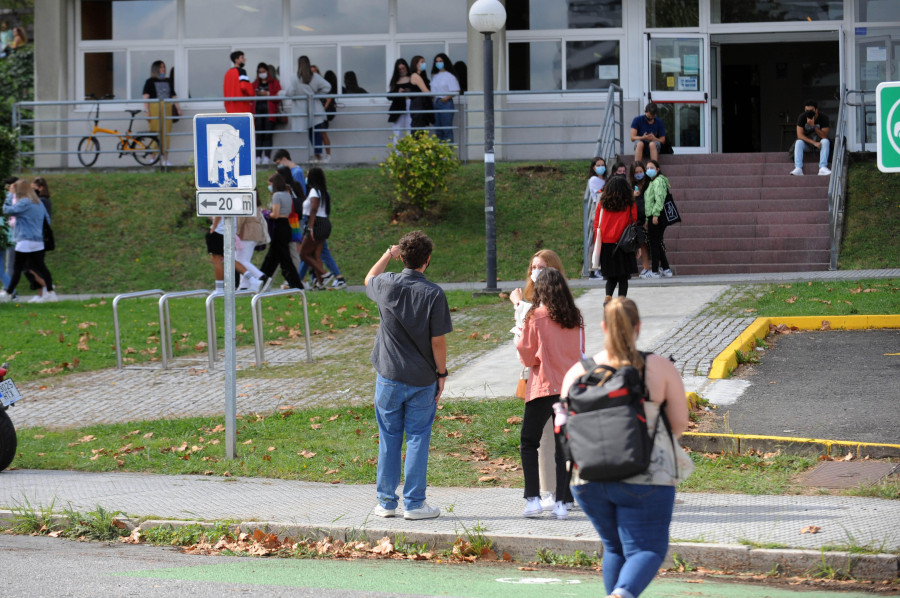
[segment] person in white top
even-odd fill
[[[320,94],[328,94],[332,86],[320,75],[312,71],[311,65],[308,57],[304,55],[298,58],[298,74],[288,77],[284,87],[277,92],[279,96],[298,96]],[[327,114],[322,110],[314,110],[313,122],[308,122],[306,102],[299,100],[291,100],[292,128],[298,130],[307,129],[310,142],[314,148],[314,160],[321,160],[322,150],[324,145],[322,131],[318,127],[327,120]],[[300,104],[295,108],[294,103]]]
[[[432,72],[431,91],[436,94],[447,94],[434,97],[435,121],[435,133],[438,138],[452,144],[454,140],[453,130],[454,104],[454,96],[460,92],[460,86],[454,71],[453,63],[445,53],[439,53],[434,57]]]

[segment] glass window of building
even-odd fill
[[[111,51],[109,52],[88,52],[84,54],[84,97],[92,96],[99,98],[111,95],[121,99],[127,98],[128,90],[126,82],[127,62],[125,51]]]
[[[400,57],[404,58],[409,63],[415,55],[422,56],[427,60],[427,70],[429,73],[433,64],[433,58],[438,53],[446,51],[444,43],[421,43],[408,43],[399,45]],[[385,88],[388,86],[385,83]]]
[[[402,33],[413,33],[436,32],[465,34],[468,21],[468,14],[466,2],[462,0],[453,0],[441,2],[424,2],[420,0],[397,0],[397,32]],[[383,2],[386,6],[388,2]]]
[[[81,0],[81,40],[123,40],[170,39],[176,37],[176,21],[177,17],[175,0]]]
[[[385,34],[389,32],[389,4],[387,0],[290,0],[290,36],[370,34]],[[277,2],[279,8],[281,3]]]
[[[698,0],[646,0],[646,22],[648,28],[692,28],[699,27],[699,11]]]
[[[710,0],[711,23],[789,22],[804,21],[819,21],[842,20],[844,16],[843,0],[770,0],[766,2],[750,2],[746,0]]]
[[[279,48],[268,47],[268,48],[245,47],[237,48],[244,51],[246,60],[246,69],[251,80],[253,81],[259,65],[261,63],[274,66],[279,77],[282,70],[281,66],[281,53]],[[226,54],[224,62],[228,63],[228,57]]]
[[[900,1],[896,0],[856,0],[855,4],[857,9],[857,21],[862,22],[883,22],[900,21]]]
[[[662,38],[651,38],[651,91],[696,91],[702,87],[702,79],[705,67],[703,63],[702,41],[698,39]]]
[[[549,91],[562,89],[562,56],[561,41],[548,41],[546,42],[521,42],[509,43],[509,90]]]
[[[174,63],[174,51],[170,50],[143,50],[139,51],[133,50],[129,54],[129,59],[131,74],[131,80],[129,86],[130,93],[129,98],[134,99],[138,99],[142,98],[144,85],[145,81],[151,76],[151,65],[158,60],[162,60],[165,64],[167,69],[167,74],[171,74]],[[176,87],[176,94],[179,90]]]
[[[613,28],[622,27],[622,0],[506,0],[507,30],[522,30],[573,29],[596,28]]]
[[[189,49],[187,54],[188,60],[188,90],[177,90],[180,97],[204,98],[211,97],[220,98],[223,94],[224,75],[231,66],[229,62],[229,55],[233,49],[226,47],[221,48],[205,48]]]
[[[341,51],[341,67],[344,73],[338,73],[339,87],[346,87],[346,76],[348,72],[354,72],[359,87],[370,93],[380,93],[388,87],[385,80],[386,64],[386,47],[381,45],[373,46],[342,46]],[[353,93],[364,93],[359,90]]]
[[[239,3],[224,3],[219,0],[184,0],[185,28],[187,37],[194,39],[202,38],[229,39],[240,37],[266,37],[281,36],[283,17],[282,3],[268,0],[243,0]]]
[[[619,84],[620,76],[619,42],[615,40],[603,41],[572,41],[566,43],[566,89],[607,89],[611,83]]]

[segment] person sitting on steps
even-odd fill
[[[797,176],[803,176],[803,154],[808,151],[813,152],[818,149],[820,154],[818,175],[827,176],[831,174],[828,164],[830,149],[830,141],[828,137],[830,130],[830,120],[828,116],[819,112],[816,100],[807,100],[804,104],[804,112],[798,116],[796,127],[797,137],[794,148],[794,168],[790,174]]]

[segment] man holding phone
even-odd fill
[[[819,112],[816,100],[807,100],[804,104],[804,112],[798,116],[796,127],[797,139],[794,149],[794,163],[795,167],[790,174],[797,176],[803,176],[803,154],[808,151],[820,151],[818,176],[827,176],[831,174],[831,170],[827,167],[830,151],[830,141],[828,137],[830,130],[830,120],[828,116]]]

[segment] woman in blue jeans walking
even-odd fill
[[[606,591],[611,598],[636,598],[650,584],[666,555],[677,481],[690,472],[692,466],[678,457],[669,436],[664,425],[657,428],[650,467],[643,473],[616,482],[588,482],[578,478],[577,469],[573,471],[572,490],[573,495],[600,535],[604,547],[602,571]],[[596,363],[616,368],[631,365],[643,371],[650,401],[644,405],[649,430],[655,429],[660,408],[664,408],[676,441],[687,428],[689,419],[683,383],[677,371],[669,360],[654,354],[648,354],[645,361],[635,346],[640,329],[640,322],[636,304],[628,298],[616,297],[605,306],[602,326],[605,334],[605,349],[593,357]],[[580,361],[568,371],[562,385],[562,396],[567,396],[568,389],[585,371]]]

